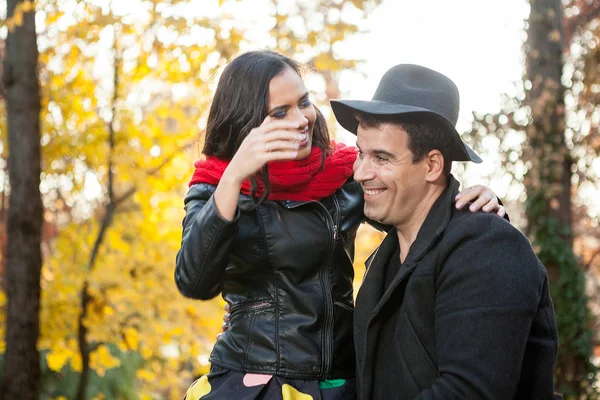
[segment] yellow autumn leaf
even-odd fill
[[[31,1],[23,1],[25,2],[21,3],[21,8],[23,11],[24,12],[29,12],[34,10],[35,8],[34,3]]]
[[[141,352],[142,357],[147,360],[148,358],[149,360],[151,356],[152,358],[153,353],[150,349],[146,348],[143,348]]]
[[[150,382],[156,379],[156,374],[152,372],[145,369],[141,369],[136,372],[136,377],[141,380],[148,382]]]
[[[137,350],[139,345],[139,336],[138,331],[132,328],[128,328],[125,332],[125,341],[128,348],[132,350]]]
[[[76,353],[70,360],[70,364],[72,369],[77,372],[81,372],[82,370],[82,362],[81,357],[79,353]]]
[[[112,355],[108,347],[104,345],[100,345],[97,349],[90,354],[90,367],[98,373],[98,375],[103,376],[105,375],[106,370],[120,366],[120,360]]]
[[[51,351],[46,355],[46,359],[48,366],[51,370],[56,372],[60,372],[63,367],[69,359],[72,354],[72,351],[63,348],[56,348]]]

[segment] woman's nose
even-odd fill
[[[300,128],[300,129],[304,129],[307,125],[309,121],[308,120],[308,119],[300,109],[296,108],[294,113],[293,114],[293,121],[298,123]]]

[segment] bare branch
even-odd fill
[[[106,207],[105,213],[101,227],[94,244],[88,265],[88,271],[92,271],[107,230],[112,222],[115,208],[114,199],[114,182],[113,159],[115,144],[115,133],[116,105],[118,98],[119,68],[121,59],[118,44],[118,37],[116,27],[114,27],[114,40],[113,44],[114,54],[114,84],[111,108],[112,113],[110,121],[108,125],[109,134],[108,175],[108,188],[109,201]],[[85,400],[89,378],[90,366],[90,354],[93,350],[91,349],[87,340],[87,334],[88,330],[84,323],[87,313],[87,306],[91,300],[91,296],[89,292],[89,282],[86,277],[81,292],[81,311],[78,321],[78,342],[80,354],[82,362],[82,370],[80,376],[76,398],[78,400]]]
[[[193,140],[180,147],[167,157],[157,166],[147,171],[146,174],[148,176],[153,176],[157,174],[163,168],[171,162],[174,157],[183,152],[191,148],[196,142],[196,140]],[[133,195],[137,190],[137,186],[133,185],[114,201],[115,208],[121,204]]]

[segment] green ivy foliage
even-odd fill
[[[555,308],[559,337],[559,353],[555,372],[557,391],[562,394],[565,400],[599,399],[597,383],[598,368],[590,361],[593,351],[593,317],[588,306],[589,299],[585,292],[585,277],[572,250],[569,241],[564,239],[570,236],[570,231],[555,218],[547,216],[548,200],[543,192],[534,193],[528,192],[526,207],[529,220],[529,230],[539,259],[548,269],[557,268],[557,279],[551,280],[550,288]]]

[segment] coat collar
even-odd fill
[[[383,281],[385,277],[384,270],[390,258],[399,245],[397,233],[395,229],[390,230],[386,237],[374,255],[368,268],[363,285],[368,288],[370,301],[374,307],[370,317],[377,315],[381,309],[390,298],[403,281],[407,279],[417,266],[419,262],[427,253],[429,249],[435,245],[449,223],[453,213],[454,198],[458,192],[459,182],[450,174],[448,186],[433,205],[420,229],[414,242],[411,246],[407,256],[400,270],[386,290],[382,294]]]
[[[379,247],[367,263],[367,270],[364,281],[358,293],[355,310],[355,344],[357,351],[358,384],[360,393],[364,398],[369,398],[371,388],[368,382],[361,382],[360,377],[366,375],[366,371],[372,370],[375,351],[376,339],[383,323],[385,314],[382,310],[391,300],[402,298],[401,291],[411,274],[417,267],[419,262],[436,243],[448,225],[454,212],[454,198],[458,191],[459,184],[451,174],[447,188],[434,203],[418,233],[417,237],[411,247],[404,263],[386,290],[382,289],[386,277],[385,268],[399,246],[397,233],[395,228],[391,229]],[[391,307],[398,308],[400,304],[393,304]]]

